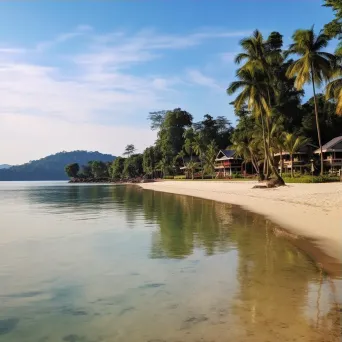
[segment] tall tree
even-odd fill
[[[119,157],[117,157],[113,162],[111,168],[111,178],[117,180],[121,179],[123,175],[124,166],[125,158]]]
[[[216,144],[214,140],[207,146],[207,147],[205,151],[204,158],[204,169],[206,173],[212,176],[213,179],[215,172],[215,161],[218,149]]]
[[[329,7],[334,11],[335,17],[331,22],[327,23],[324,27],[324,33],[330,38],[338,38],[340,42],[339,43],[336,50],[336,54],[342,56],[342,1],[340,0],[325,0],[324,5],[322,6]]]
[[[316,123],[317,129],[317,133],[320,150],[321,168],[320,172],[323,176],[323,159],[321,135],[318,113],[316,94],[316,86],[320,86],[322,82],[329,79],[332,73],[332,66],[335,62],[335,56],[322,50],[328,45],[329,37],[322,33],[316,35],[313,28],[307,30],[296,30],[292,37],[293,41],[286,53],[287,56],[292,54],[301,56],[300,58],[293,62],[288,68],[287,75],[289,78],[296,77],[294,86],[298,89],[302,89],[305,84],[310,83],[312,84],[315,108]]]
[[[125,150],[123,154],[125,156],[129,157],[133,155],[135,153],[136,149],[134,145],[132,144],[128,144],[125,148]]]
[[[310,141],[308,138],[301,136],[297,136],[291,133],[286,133],[285,132],[283,145],[286,152],[288,152],[290,156],[291,166],[291,177],[293,177],[293,161],[294,163],[293,155]]]
[[[238,88],[246,88],[240,94],[234,102],[236,108],[240,109],[244,103],[248,102],[248,107],[260,120],[262,125],[265,157],[264,170],[266,166],[270,166],[270,168],[280,184],[284,183],[275,166],[269,153],[270,139],[270,124],[269,117],[275,104],[276,93],[274,69],[280,65],[283,60],[281,52],[282,43],[282,34],[273,31],[265,41],[260,31],[255,30],[252,36],[241,40],[240,44],[244,52],[237,55],[235,60],[237,64],[244,63],[238,71],[237,75],[240,80],[232,83],[228,90],[228,94],[233,94]],[[238,81],[248,81],[249,86],[243,85]],[[253,82],[253,87],[250,86]]]
[[[204,176],[204,170],[203,166],[204,158],[205,147],[202,135],[199,133],[194,136],[194,140],[192,146],[194,153],[199,157],[201,166],[202,178],[203,180]]]
[[[273,173],[276,177],[281,185],[285,183],[276,169],[270,158],[270,152],[268,146],[265,126],[266,116],[270,114],[270,110],[269,102],[267,101],[269,94],[273,91],[270,88],[263,72],[256,69],[250,72],[249,68],[242,68],[237,72],[238,81],[232,82],[227,90],[227,94],[231,95],[241,89],[241,91],[234,101],[234,107],[238,110],[244,107],[246,103],[248,108],[256,118],[260,118],[262,129],[265,158],[265,162],[269,161]]]
[[[68,177],[75,178],[77,177],[79,170],[79,164],[77,163],[71,163],[73,164],[69,164],[65,167],[65,171],[68,176]]]

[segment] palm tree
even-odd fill
[[[161,172],[161,178],[163,178],[165,176],[167,169],[169,166],[169,165],[168,161],[166,157],[164,157],[158,162],[157,166],[157,170],[158,168]]]
[[[337,64],[336,69],[333,74],[333,76],[335,79],[330,82],[327,86],[326,91],[326,97],[328,100],[333,99],[336,101],[336,111],[337,115],[342,115],[342,61],[340,60],[341,61]]]
[[[269,162],[272,171],[278,180],[280,184],[284,184],[284,182],[273,163],[270,160],[270,154],[269,147],[267,144],[265,129],[265,118],[270,115],[271,110],[268,99],[272,91],[268,84],[267,78],[264,72],[260,71],[257,69],[253,71],[246,69],[240,69],[237,74],[238,80],[231,83],[226,92],[230,95],[241,89],[241,91],[235,100],[234,103],[235,108],[240,109],[247,103],[248,107],[248,110],[252,111],[253,115],[261,121],[264,146],[265,159],[265,163]]]
[[[203,158],[204,150],[204,146],[203,139],[201,135],[202,134],[196,134],[193,141],[192,146],[194,153],[200,158],[200,162],[202,171],[202,180],[204,177]]]
[[[215,161],[217,153],[217,147],[215,141],[213,140],[208,146],[204,154],[204,169],[205,169],[207,173],[212,175],[212,179],[214,177],[215,169]]]
[[[194,140],[194,136],[195,134],[193,128],[189,128],[184,132],[183,136],[185,140],[184,145],[183,147],[186,152],[190,157],[191,161],[192,160],[193,150],[192,145]]]
[[[192,180],[194,180],[194,174],[196,170],[198,167],[198,163],[195,162],[191,160],[186,164],[186,170],[190,172]]]
[[[177,159],[181,158],[183,163],[183,166],[185,166],[185,160],[184,162],[185,153],[182,149],[177,155],[176,157]]]
[[[301,57],[292,63],[289,67],[286,74],[288,78],[295,78],[294,86],[299,90],[301,90],[305,84],[312,84],[313,90],[314,101],[316,122],[318,139],[320,149],[321,169],[321,175],[323,175],[323,158],[321,137],[318,114],[318,109],[316,95],[316,86],[320,86],[324,80],[328,80],[332,74],[332,67],[335,63],[335,56],[327,52],[321,51],[328,45],[329,37],[322,33],[315,35],[313,27],[308,30],[297,30],[292,36],[294,43],[290,45],[289,49],[286,53],[286,57],[291,54],[299,55]]]
[[[290,154],[291,168],[291,177],[293,177],[293,154],[295,154],[300,148],[304,146],[310,141],[308,138],[301,136],[296,136],[295,134],[289,133],[285,133],[284,136],[284,140],[283,145],[285,150]]]

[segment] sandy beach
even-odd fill
[[[292,233],[309,239],[330,258],[330,262],[342,262],[342,183],[306,184],[290,184],[284,187],[269,189],[251,189],[257,182],[197,181],[163,181],[161,182],[141,184],[142,189],[147,189],[177,194],[193,196],[238,205],[250,211],[264,215],[274,222]]]

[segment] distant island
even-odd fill
[[[38,160],[34,160],[24,164],[15,166],[11,166],[3,168],[0,167],[0,181],[36,181],[59,180],[67,180],[68,177],[65,171],[65,165],[73,163],[77,163],[80,165],[88,165],[88,163],[94,160],[106,163],[112,163],[116,157],[109,154],[103,154],[97,151],[92,152],[81,150],[66,152],[61,152],[42,158]]]
[[[7,169],[11,167],[11,165],[7,164],[0,164],[0,169]]]

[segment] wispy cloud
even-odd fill
[[[187,76],[189,81],[193,84],[201,86],[210,88],[221,92],[224,88],[223,86],[219,85],[215,79],[205,75],[200,71],[198,70],[193,69],[187,71]]]
[[[58,144],[62,139],[71,148],[92,148],[87,143],[86,135],[99,135],[91,141],[98,150],[108,144],[113,147],[112,153],[119,154],[125,144],[133,142],[144,147],[147,142],[151,143],[155,134],[149,131],[147,120],[143,129],[138,125],[150,110],[166,109],[178,106],[181,93],[178,89],[186,83],[218,90],[222,88],[215,80],[195,69],[186,71],[179,69],[179,75],[161,74],[152,74],[143,70],[139,73],[133,72],[132,67],[138,64],[143,64],[164,56],[169,51],[187,49],[203,44],[209,40],[244,36],[247,32],[233,32],[218,30],[209,30],[181,35],[160,34],[152,30],[144,30],[131,34],[121,31],[98,35],[93,28],[86,26],[79,26],[73,31],[58,35],[49,41],[39,42],[31,47],[16,47],[0,44],[0,117],[1,121],[0,144],[11,144],[11,153],[1,150],[0,162],[22,162],[25,154],[36,149],[43,151],[42,144],[58,151],[63,147]],[[65,45],[82,40],[82,44],[73,49],[71,55],[66,52]],[[20,133],[21,122],[30,128],[24,135]],[[72,129],[76,130],[77,140],[72,137]],[[61,138],[61,134],[66,131],[71,134]],[[46,134],[50,131],[55,131],[49,138]],[[18,161],[10,160],[14,154]],[[129,127],[134,134],[129,134]],[[6,117],[6,125],[2,124]],[[50,53],[51,47],[55,53]]]

